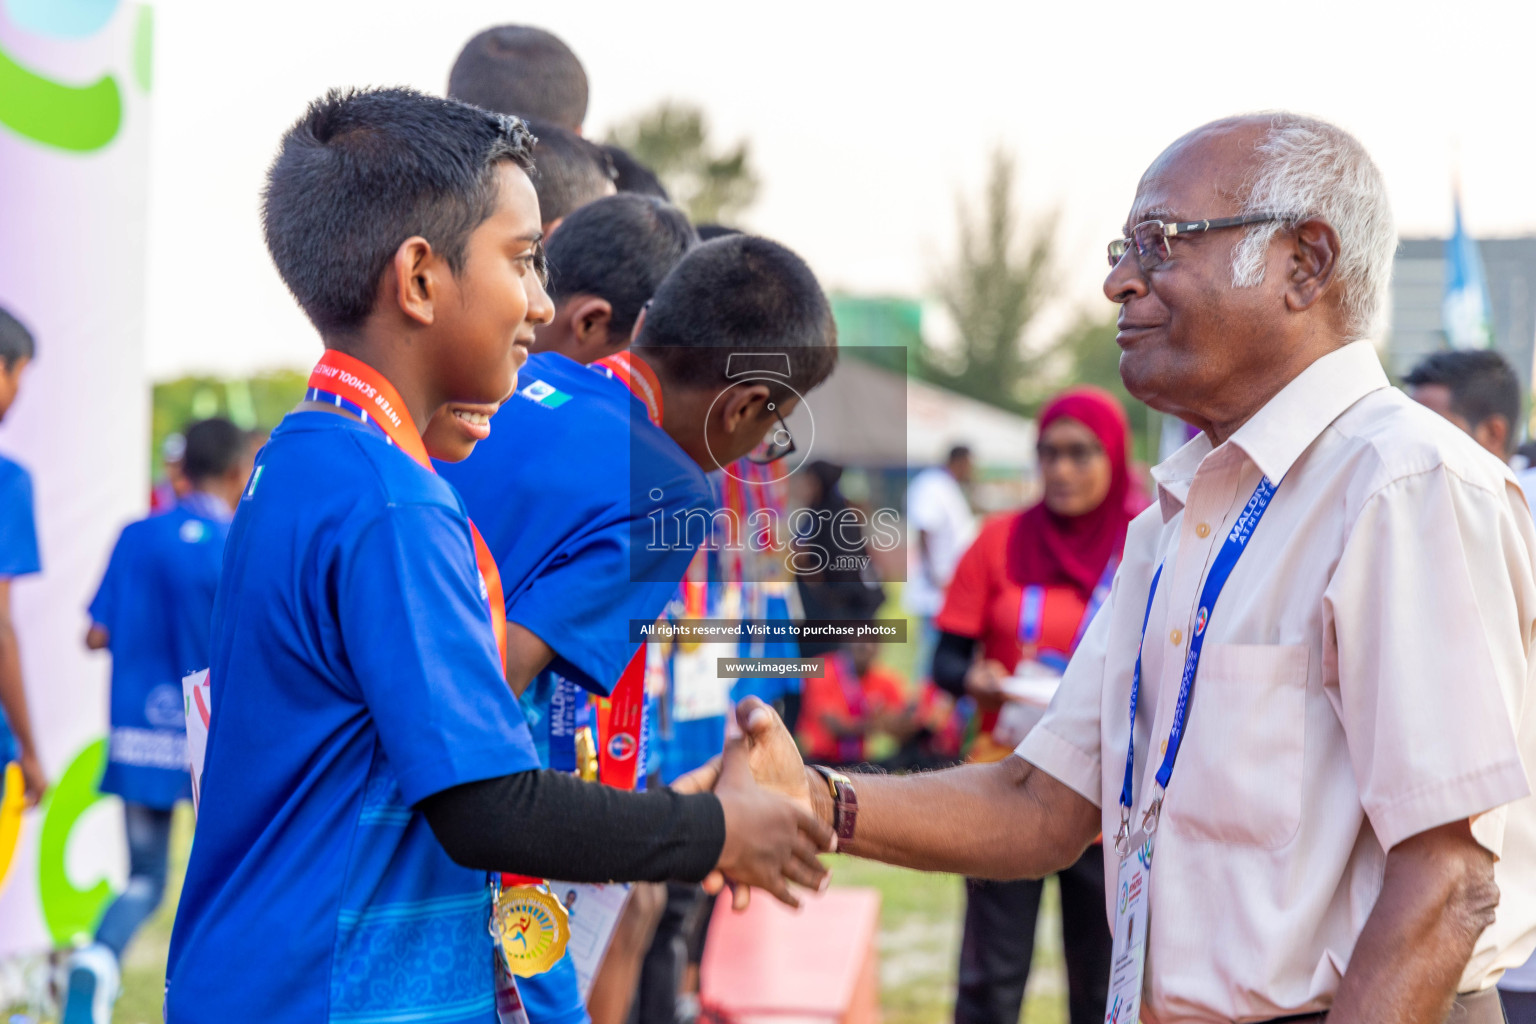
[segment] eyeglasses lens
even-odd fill
[[[1134,226],[1132,234],[1138,253],[1139,262],[1143,269],[1151,269],[1161,264],[1170,255],[1169,240],[1164,233],[1164,222],[1153,220]]]

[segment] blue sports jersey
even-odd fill
[[[170,947],[165,1008],[169,1024],[209,1021],[496,1022],[486,875],[459,866],[447,856],[416,805],[432,794],[460,784],[537,768],[531,738],[503,674],[463,507],[452,488],[365,426],[339,415],[317,411],[289,414],[260,454],[230,531],[212,624],[211,719],[198,826]]]
[[[0,455],[0,580],[41,572],[41,566],[34,514],[33,488],[29,472],[18,464]],[[0,769],[17,755],[14,738],[9,727],[3,708],[0,708]]]
[[[509,618],[537,635],[555,651],[553,670],[594,691],[607,695],[639,646],[629,640],[628,620],[658,617],[682,576],[694,550],[680,543],[652,551],[647,544],[651,520],[711,508],[711,490],[701,470],[664,431],[649,422],[644,407],[619,380],[553,352],[531,356],[520,374],[519,389],[493,417],[491,434],[463,464],[439,464],[440,471],[457,489],[501,568]]]
[[[648,418],[643,404],[619,381],[600,368],[585,366],[556,353],[532,356],[519,374],[519,389],[493,417],[490,436],[461,464],[438,463],[438,469],[457,489],[501,568],[508,619],[535,633],[554,650],[554,663],[531,683],[522,701],[545,765],[566,771],[575,766],[569,743],[550,748],[551,705],[562,676],[606,696],[639,646],[629,641],[629,620],[657,618],[692,558],[692,547],[649,552],[642,546],[650,515],[670,516],[710,506],[710,490],[700,467]],[[569,955],[550,972],[518,982],[533,1024],[573,1024],[586,1018]]]
[[[190,799],[181,677],[209,665],[209,631],[230,512],[217,498],[196,491],[171,509],[127,526],[118,539],[97,592],[89,607],[90,618],[107,630],[112,661],[109,755],[100,790],[155,808],[170,810],[178,799]]]

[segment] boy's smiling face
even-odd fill
[[[434,306],[434,332],[441,339],[434,354],[441,386],[451,405],[493,406],[508,397],[515,387],[518,371],[526,360],[536,325],[549,322],[555,310],[541,279],[541,224],[537,197],[526,173],[508,159],[497,168],[498,196],[496,210],[469,235],[462,269],[453,277],[452,292]],[[488,434],[488,425],[466,422],[477,440]]]

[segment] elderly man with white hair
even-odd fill
[[[1396,239],[1381,175],[1357,140],[1335,126],[1288,113],[1216,121],[1177,140],[1143,174],[1121,238],[1111,244],[1106,294],[1120,306],[1121,374],[1131,393],[1203,432],[1154,471],[1158,501],[1133,522],[1111,593],[1081,642],[1049,710],[1009,760],[900,779],[803,769],[780,730],[754,752],[759,775],[806,795],[838,831],[843,852],[923,869],[994,878],[1043,877],[1073,863],[1102,830],[1116,955],[1106,1022],[1314,1021],[1413,1024],[1502,1021],[1493,984],[1536,947],[1536,720],[1529,660],[1536,623],[1536,531],[1509,470],[1458,430],[1390,386],[1369,340],[1380,325]]]

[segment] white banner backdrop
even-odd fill
[[[38,356],[23,379],[20,397],[0,429],[0,449],[33,473],[43,574],[16,580],[11,596],[32,718],[52,787],[43,805],[23,817],[18,834],[0,821],[0,954],[36,952],[87,937],[126,872],[119,805],[95,792],[105,749],[107,658],[84,650],[85,612],[119,528],[146,510],[149,396],[142,358],[151,23],[149,7],[117,0],[6,0],[0,7],[0,302],[32,330]]]

